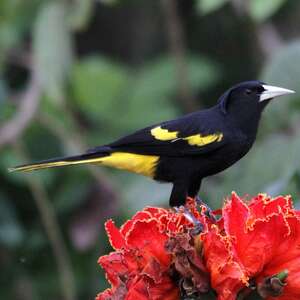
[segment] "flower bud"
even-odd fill
[[[288,275],[288,271],[287,270],[283,270],[283,271],[277,274],[270,277],[265,278],[262,282],[258,284],[257,289],[259,295],[263,298],[272,297],[276,297],[280,296],[283,292],[284,286],[286,285],[285,281]]]

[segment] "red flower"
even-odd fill
[[[162,299],[171,300],[179,299],[179,290],[170,276],[170,267],[172,259],[172,255],[168,253],[165,247],[166,243],[170,236],[181,232],[188,223],[183,216],[162,208],[149,208],[137,213],[131,220],[127,221],[119,230],[110,219],[105,225],[111,244],[116,251],[106,256],[100,257],[99,264],[105,269],[108,280],[113,287],[105,291],[97,296],[97,300],[119,299],[134,300],[158,300]]]
[[[294,210],[290,197],[278,197],[274,199],[261,194],[254,198],[246,205],[234,192],[231,198],[225,205],[222,211],[222,217],[217,225],[210,225],[207,231],[200,236],[203,241],[205,260],[211,275],[211,285],[217,291],[219,300],[235,300],[238,294],[244,286],[249,286],[250,279],[260,286],[263,281],[287,269],[288,275],[283,294],[275,299],[282,300],[300,300],[300,222],[299,213]],[[269,293],[264,290],[264,295],[272,296],[272,289]],[[267,297],[271,300],[276,298]]]
[[[206,216],[204,207],[201,214],[197,211],[194,202],[189,202],[189,208],[191,212],[204,226],[203,232],[197,236],[193,235],[192,224],[187,221],[183,215],[169,210],[158,208],[147,208],[137,214],[118,229],[110,219],[106,224],[106,230],[115,251],[105,256],[99,258],[99,263],[105,271],[112,288],[99,294],[95,300],[179,300],[181,295],[194,298],[211,291],[211,299],[215,299],[214,292],[219,300],[226,300],[247,299],[248,294],[254,291],[266,300],[300,300],[300,213],[294,210],[290,196],[273,198],[261,194],[246,202],[233,193],[220,212],[221,217],[218,221],[214,221]]]

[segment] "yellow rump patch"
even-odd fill
[[[172,131],[174,132],[169,131],[166,129],[162,129],[161,126],[157,126],[159,127],[156,127],[151,130],[151,134],[154,138],[158,140],[165,141],[176,139],[178,136],[178,131]]]
[[[102,163],[103,165],[129,171],[147,176],[152,177],[154,176],[155,168],[159,158],[158,156],[144,155],[129,153],[119,152],[115,152],[108,156],[99,159],[98,162]]]
[[[223,134],[221,133],[215,133],[217,134],[212,134],[204,136],[203,136],[200,134],[198,134],[190,136],[183,138],[182,139],[187,141],[189,145],[194,146],[204,146],[213,142],[220,142],[223,138]]]
[[[223,134],[221,133],[217,133],[213,134],[205,135],[198,134],[185,137],[178,137],[179,132],[177,131],[168,131],[167,129],[163,129],[159,126],[152,129],[151,132],[152,135],[155,139],[163,141],[176,140],[186,140],[190,146],[204,146],[213,142],[220,142],[223,138]]]
[[[103,165],[129,171],[147,176],[152,177],[154,176],[155,168],[159,158],[158,156],[142,155],[130,153],[116,152],[104,157],[87,159],[68,161],[63,160],[54,162],[44,162],[33,164],[21,166],[9,169],[9,171],[30,171],[43,169],[57,167],[67,166],[71,165],[88,164],[103,164]]]

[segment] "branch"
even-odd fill
[[[161,0],[162,7],[165,15],[166,21],[167,33],[169,41],[170,49],[174,60],[178,85],[179,99],[186,111],[193,111],[199,108],[193,97],[188,78],[188,70],[186,58],[186,52],[184,40],[184,34],[181,22],[178,13],[175,0]]]
[[[25,176],[25,179],[36,203],[40,216],[51,246],[53,251],[57,266],[60,279],[62,292],[65,300],[75,300],[76,298],[74,278],[69,256],[64,241],[63,236],[61,232],[53,209],[51,205],[46,191],[43,185],[38,178],[38,177],[30,175],[31,176]],[[28,161],[27,156],[24,149],[22,143],[15,143],[14,146],[15,151],[21,156],[24,161]]]
[[[3,125],[0,129],[0,148],[8,144],[15,142],[21,135],[28,126],[34,117],[37,111],[39,104],[40,97],[42,92],[41,86],[38,78],[36,70],[33,68],[28,86],[21,99],[20,100],[20,105],[17,112],[13,118]]]

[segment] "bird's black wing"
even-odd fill
[[[213,151],[225,145],[225,135],[222,129],[215,125],[219,123],[214,121],[214,115],[200,111],[175,120],[165,122],[144,128],[130,135],[124,137],[110,144],[105,146],[113,152],[120,151],[139,154],[166,156],[178,156],[199,155]],[[97,151],[103,151],[104,147],[97,147],[88,151],[91,153],[97,153]]]

